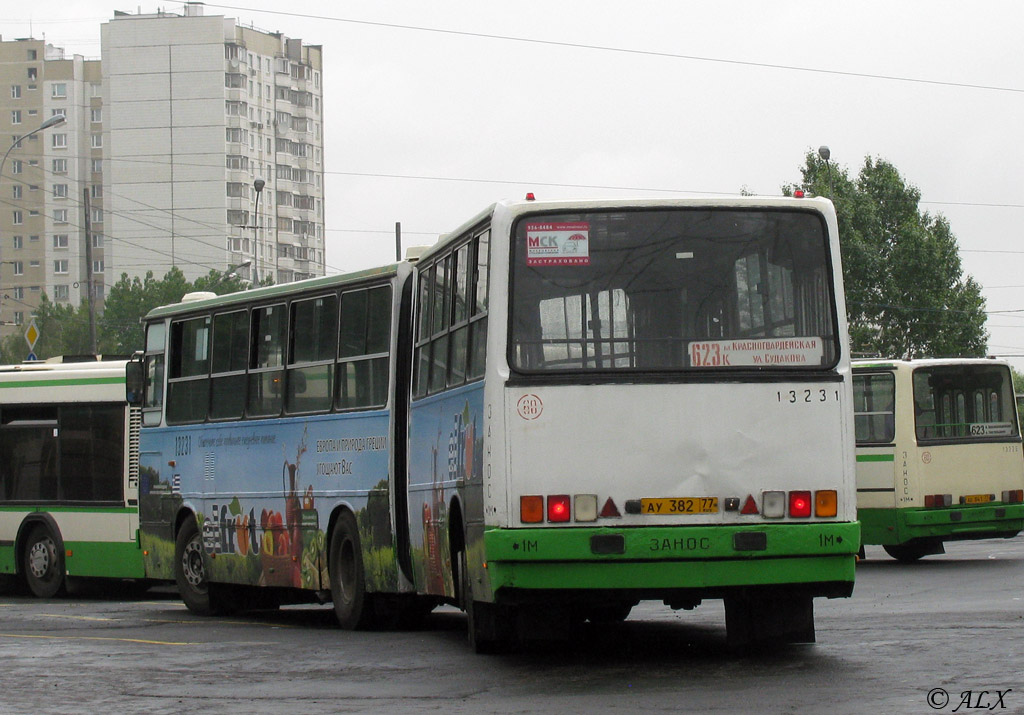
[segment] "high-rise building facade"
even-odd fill
[[[105,267],[102,95],[100,63],[77,55],[65,58],[64,50],[35,39],[0,40],[0,150],[5,155],[0,170],[0,336],[10,335],[31,318],[44,292],[52,302],[79,305],[92,279],[96,301],[103,302]],[[36,131],[55,115],[63,115],[66,121],[41,131]]]
[[[213,270],[235,270],[242,278],[285,282],[324,274],[322,53],[319,46],[305,45],[299,40],[238,25],[233,18],[205,14],[202,3],[187,3],[183,15],[163,13],[133,15],[119,12],[101,27],[103,116],[102,146],[107,264],[117,274],[142,275],[151,270],[158,279],[176,265],[190,281]]]

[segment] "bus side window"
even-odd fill
[[[249,336],[249,317],[245,310],[219,314],[214,317],[211,356],[212,367],[210,419],[239,419],[243,417],[246,401],[246,367],[248,360]]]
[[[275,416],[280,414],[283,403],[284,353],[287,323],[285,305],[272,305],[254,309],[251,314],[251,342],[249,368],[249,387],[247,403],[247,415],[257,417]]]
[[[858,445],[865,444],[891,443],[895,439],[894,390],[894,377],[890,374],[877,374],[875,375],[855,375],[853,379],[856,441]]]
[[[447,383],[450,388],[465,383],[468,354],[468,319],[469,315],[468,292],[470,274],[469,255],[471,246],[467,243],[459,247],[453,255],[451,290],[452,296],[452,326],[449,336],[449,371]]]
[[[146,327],[146,338],[144,363],[143,412],[143,423],[148,426],[159,425],[161,420],[161,411],[164,401],[164,356],[166,332],[164,323],[153,323]]]
[[[487,323],[489,271],[489,230],[485,230],[474,238],[474,268],[470,283],[470,293],[475,296],[470,319],[468,381],[484,376],[487,329]]]
[[[290,359],[287,378],[288,391],[285,409],[288,413],[304,412],[324,412],[331,408],[334,391],[334,362],[339,330],[338,313],[338,299],[336,294],[294,302],[291,307],[290,342]]]
[[[390,285],[348,292],[342,295],[340,317],[340,336],[337,371],[337,408],[342,410],[385,406],[387,402],[389,371],[390,334],[392,307],[392,295]]]
[[[209,401],[209,345],[210,317],[203,317],[174,322],[171,327],[170,360],[168,382],[167,423],[188,423],[203,422],[206,418]]]

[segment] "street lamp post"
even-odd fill
[[[259,207],[260,197],[266,181],[261,177],[257,177],[254,181],[253,185],[256,192],[254,217],[253,222],[255,241],[253,255],[253,287],[259,287],[259,279],[258,270],[259,266],[258,249],[260,240],[259,231]]]
[[[67,118],[62,114],[55,114],[45,121],[37,128],[27,133],[16,138],[0,160],[0,181],[2,181],[3,175],[3,171],[7,158],[15,148],[21,145],[22,141],[35,134],[64,123]]]
[[[834,194],[834,188],[832,184],[832,180],[831,167],[829,162],[830,156],[830,150],[827,145],[823,145],[818,148],[818,155],[825,163],[828,176],[829,186],[829,198],[832,199]]]
[[[2,179],[4,165],[9,155],[14,148],[20,145],[23,140],[35,134],[44,130],[63,123],[67,120],[63,114],[57,114],[44,121],[39,127],[17,138],[13,141],[11,146],[5,153],[0,161],[0,179]]]

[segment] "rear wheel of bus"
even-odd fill
[[[59,544],[57,538],[48,526],[40,523],[31,528],[23,552],[23,568],[26,582],[31,592],[39,598],[51,598],[64,592],[65,587],[63,550]]]
[[[919,560],[925,556],[943,554],[945,553],[944,546],[941,541],[935,540],[916,540],[902,544],[888,545],[883,545],[883,548],[888,555],[902,563],[912,563]]]
[[[367,629],[372,625],[373,617],[372,597],[366,591],[363,559],[357,523],[351,512],[343,511],[338,518],[331,535],[329,558],[329,573],[331,594],[337,619],[342,628],[349,630]]]

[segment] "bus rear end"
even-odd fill
[[[929,360],[857,362],[855,379],[856,395],[858,489],[864,544],[880,544],[892,557],[907,562],[943,552],[945,541],[1014,537],[1024,526],[1024,463],[1011,374],[1006,362],[983,359],[938,359]]]
[[[847,346],[834,215],[828,201],[775,199],[722,202],[518,205],[494,233],[511,236],[508,305],[494,304],[497,315],[507,309],[509,332],[500,392],[488,386],[488,433],[505,436],[489,442],[490,477],[485,476],[485,523],[477,563],[485,564],[475,591],[478,641],[512,635],[530,636],[560,621],[622,619],[639,600],[660,599],[673,608],[692,608],[706,599],[725,599],[728,637],[733,644],[767,641],[814,641],[812,598],[850,596],[860,532],[856,520]],[[494,272],[500,273],[502,257],[492,254]]]

